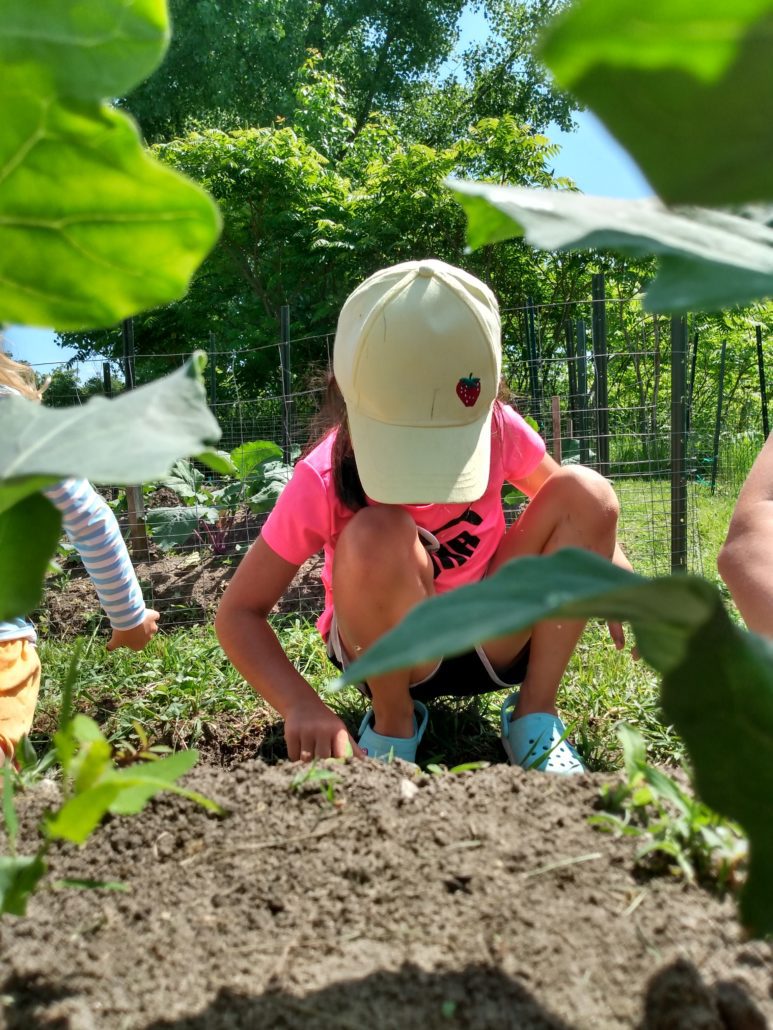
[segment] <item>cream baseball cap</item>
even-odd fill
[[[350,295],[340,313],[334,347],[334,373],[345,400],[355,460],[365,493],[374,500],[390,504],[461,503],[476,500],[484,493],[489,479],[491,410],[497,394],[501,368],[500,320],[497,300],[486,285],[463,270],[434,259],[402,263],[376,272]]]

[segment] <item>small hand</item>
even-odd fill
[[[158,628],[159,612],[147,608],[143,621],[136,626],[128,630],[113,629],[111,638],[107,645],[107,650],[112,651],[119,647],[126,647],[136,651],[141,651],[157,632]]]
[[[623,626],[620,622],[610,621],[607,623],[610,636],[617,650],[623,650],[625,646],[625,634]],[[631,651],[632,660],[638,660],[640,656],[638,648],[634,646]]]
[[[333,758],[362,757],[362,752],[348,732],[342,720],[321,702],[289,711],[285,719],[285,736],[290,760],[307,762],[313,759]]]

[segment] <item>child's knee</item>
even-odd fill
[[[585,516],[603,528],[616,528],[619,516],[619,501],[610,483],[602,476],[592,469],[583,466],[563,468],[561,472],[566,474],[567,488],[573,509],[576,513]]]
[[[387,507],[372,507],[359,510],[343,530],[336,547],[334,568],[346,570],[347,577],[357,573],[368,580],[396,567],[410,566],[419,550],[416,525],[408,513],[399,508]]]

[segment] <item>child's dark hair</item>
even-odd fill
[[[355,460],[348,425],[345,402],[332,371],[328,372],[322,380],[322,401],[318,412],[312,423],[311,441],[304,451],[302,457],[307,454],[330,433],[335,433],[332,451],[332,467],[335,490],[338,498],[346,507],[355,512],[367,506],[367,500],[360,479]]]
[[[357,468],[348,425],[345,401],[332,372],[328,372],[318,379],[322,399],[320,407],[311,425],[311,440],[302,454],[303,458],[331,433],[335,433],[331,457],[333,478],[336,496],[346,507],[355,512],[367,506],[367,501]],[[501,431],[499,404],[509,402],[511,394],[503,380],[494,407],[495,432]]]

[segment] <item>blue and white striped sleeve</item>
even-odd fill
[[[70,540],[76,548],[95,587],[101,604],[113,628],[119,630],[131,629],[143,622],[146,606],[126,546],[114,513],[88,482],[82,479],[68,479],[42,492],[63,515],[63,526]]]

